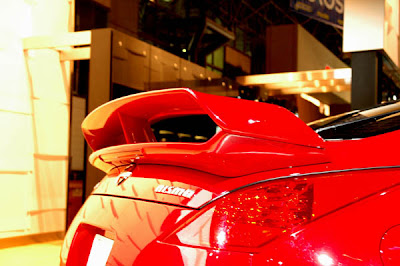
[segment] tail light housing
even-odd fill
[[[307,223],[314,217],[313,213],[314,185],[306,179],[300,179],[296,178],[264,183],[250,186],[229,194],[218,200],[204,209],[198,215],[187,221],[176,231],[171,235],[166,238],[166,242],[195,246],[199,246],[217,249],[230,249],[257,248],[270,241],[282,234],[291,231],[297,226]]]
[[[66,262],[66,266],[75,266],[86,265],[88,260],[94,239],[96,235],[104,235],[105,231],[99,228],[86,224],[81,223],[77,228],[69,250],[68,259]]]

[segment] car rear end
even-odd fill
[[[220,182],[223,178],[195,170],[172,166],[152,165],[137,165],[139,166],[121,167],[121,170],[115,169],[102,181],[87,200],[71,225],[65,239],[62,256],[62,261],[68,265],[105,265],[106,260],[111,265],[132,265],[139,262],[148,263],[158,259],[163,262],[162,254],[156,254],[154,248],[165,246],[162,242],[163,236],[170,234],[184,221],[198,212],[204,204],[225,192],[212,188],[213,184]],[[182,256],[168,256],[174,258],[170,265],[184,265],[175,260]],[[130,175],[126,180],[121,181],[121,177]],[[93,260],[97,263],[90,264]]]
[[[371,248],[367,242],[374,241],[378,245],[386,224],[375,219],[371,225],[361,226],[366,217],[365,208],[380,209],[375,198],[381,199],[385,194],[398,199],[398,172],[395,166],[368,168],[366,160],[357,161],[359,167],[351,168],[342,149],[358,147],[358,143],[346,142],[342,148],[326,143],[315,132],[286,110],[265,104],[205,95],[184,89],[140,94],[109,103],[90,114],[83,124],[84,135],[94,151],[90,159],[91,163],[106,173],[75,218],[66,235],[61,254],[61,265],[222,265],[281,265],[310,264],[331,265],[339,263],[348,264],[354,262],[353,254],[368,256],[367,263],[375,264],[380,261],[379,248]],[[163,120],[188,115],[207,115],[216,125],[215,134],[206,138],[202,143],[161,142],[153,125]],[[350,247],[338,248],[354,234],[360,237],[366,229],[371,233],[352,242],[365,252],[357,253]],[[349,229],[341,231],[333,225],[347,223],[346,217],[352,216]],[[324,236],[325,226],[332,226],[331,230]],[[381,176],[380,182],[376,183],[376,176]],[[376,203],[365,205],[368,200]],[[393,222],[398,218],[391,216]]]
[[[158,262],[169,265],[200,265],[229,264],[252,265],[253,258],[260,246],[281,234],[282,228],[289,230],[295,225],[299,225],[310,219],[312,214],[313,187],[303,182],[287,181],[276,181],[271,184],[255,184],[249,187],[244,187],[228,195],[222,188],[232,186],[221,185],[229,182],[228,178],[213,175],[196,170],[172,166],[150,165],[139,165],[112,171],[95,189],[71,224],[65,239],[61,259],[67,265],[146,265]],[[253,174],[250,179],[261,179],[260,174]],[[126,180],[122,181],[125,176],[129,176]]]

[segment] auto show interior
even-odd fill
[[[322,118],[399,99],[400,95],[399,44],[399,0],[376,1],[340,0],[322,1],[300,0],[107,0],[14,0],[1,2],[0,17],[0,122],[1,126],[0,183],[0,265],[57,265],[63,237],[75,214],[104,174],[87,162],[91,152],[82,135],[81,123],[89,113],[108,101],[139,92],[183,87],[206,93],[274,104],[287,108],[306,123]],[[179,139],[178,129],[162,133],[167,141],[172,134]]]

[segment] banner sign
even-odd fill
[[[343,28],[343,21],[344,5],[343,0],[291,0],[290,5],[292,9],[299,13],[312,18],[323,22],[339,28]]]

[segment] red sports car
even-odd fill
[[[400,138],[400,103],[392,103],[368,110],[351,112],[307,125],[286,109],[269,104],[199,93],[188,89],[173,89],[136,94],[112,101],[91,112],[82,124],[83,132],[88,143],[94,151],[90,158],[92,164],[106,173],[75,218],[66,235],[61,254],[61,265],[301,265],[400,265],[400,162],[396,148]]]

